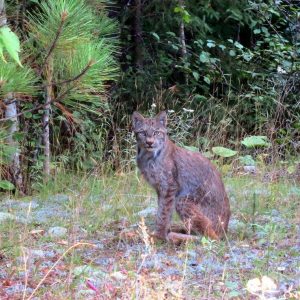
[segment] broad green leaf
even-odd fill
[[[201,101],[205,101],[207,98],[205,96],[197,94],[195,94],[194,97],[194,99],[200,102]]]
[[[234,290],[238,288],[238,283],[234,281],[226,281],[225,284],[225,286],[229,288],[230,290]]]
[[[244,59],[248,62],[252,59],[253,55],[249,53],[245,53],[242,55]]]
[[[209,77],[205,76],[204,77],[204,81],[208,84],[210,84],[210,82],[211,82]]]
[[[208,62],[209,61],[210,53],[203,51],[200,55],[200,61],[204,63]]]
[[[231,298],[235,298],[239,296],[241,296],[241,292],[237,290],[233,290],[228,293],[228,296],[231,300]]]
[[[172,37],[176,37],[176,34],[173,32],[168,31],[167,33],[166,31],[166,34],[172,36]]]
[[[213,158],[213,154],[211,152],[207,151],[205,152],[204,152],[201,154],[205,157],[210,159]]]
[[[292,165],[288,167],[287,170],[289,174],[291,174],[295,173],[296,169],[296,166]]]
[[[216,46],[215,42],[212,40],[207,40],[207,47],[212,48]]]
[[[16,34],[10,30],[10,28],[6,26],[5,26],[0,29],[0,39],[2,47],[5,48],[12,58],[14,60],[21,66],[23,66],[22,65],[19,59],[20,45],[19,39],[18,38]],[[0,51],[1,55],[3,58],[2,50],[1,48]]]
[[[229,53],[230,56],[232,57],[236,56],[236,51],[234,50],[230,50]]]
[[[284,60],[283,59],[282,64],[285,69],[290,69],[292,66],[292,62],[290,61]]]
[[[194,78],[195,78],[196,81],[198,81],[200,76],[198,72],[194,71],[192,73]]]
[[[219,146],[217,147],[213,147],[212,149],[213,153],[214,153],[219,156],[227,158],[225,157],[231,157],[237,154],[237,151],[231,150],[231,149]]]
[[[189,22],[190,24],[190,20],[191,18],[189,13],[185,11],[183,17],[184,22],[188,24]]]
[[[194,146],[186,146],[184,145],[183,147],[188,150],[195,152],[199,152],[198,148]]]
[[[243,49],[245,47],[243,45],[236,41],[234,43],[235,47],[239,49]]]
[[[3,54],[3,46],[1,38],[0,39],[0,56],[3,61],[6,62],[5,58]]]
[[[245,138],[244,138],[241,143],[242,144],[246,147],[248,148],[261,147],[266,147],[270,145],[269,141],[268,143],[268,138],[265,136],[250,136]]]
[[[6,180],[0,180],[0,188],[6,190],[11,190],[15,189],[15,186],[10,182]]]
[[[175,50],[177,51],[179,48],[177,45],[172,44],[171,47]]]
[[[226,48],[226,46],[222,44],[221,45],[220,43],[219,48],[224,51]]]
[[[245,166],[255,166],[255,161],[251,155],[246,155],[244,156],[240,156],[239,159],[241,164]]]
[[[151,32],[151,34],[158,42],[160,39],[160,38],[158,34],[154,32]]]

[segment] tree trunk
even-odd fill
[[[185,35],[185,30],[184,21],[182,18],[180,25],[179,36],[180,34],[181,51],[181,55],[183,59],[185,59],[187,54],[186,42]],[[184,8],[184,0],[179,0],[179,6],[182,8]]]
[[[133,31],[134,51],[134,64],[136,68],[142,68],[143,64],[142,36],[141,15],[141,9],[142,7],[141,0],[135,0],[134,3],[134,9],[135,11],[134,16]]]
[[[7,24],[7,20],[5,10],[5,5],[4,0],[0,0],[0,27],[5,26]]]
[[[12,177],[12,180],[15,186],[20,193],[23,193],[23,183],[21,170],[20,157],[20,152],[18,142],[15,141],[13,137],[16,132],[18,132],[19,128],[18,120],[17,115],[17,101],[13,98],[13,94],[9,93],[4,101],[5,105],[5,118],[9,118],[10,125],[8,131],[7,143],[11,148],[15,149],[15,153],[12,154],[10,158],[10,163],[9,170]],[[4,0],[0,0],[0,27],[7,26],[7,20],[5,10],[5,5]]]
[[[44,156],[44,162],[43,169],[45,182],[49,179],[50,175],[50,157],[51,153],[50,148],[50,128],[49,124],[50,118],[51,105],[52,97],[52,87],[51,82],[52,84],[53,68],[53,62],[51,57],[50,57],[45,69],[45,75],[47,84],[46,89],[45,105],[42,123],[43,125],[43,134]]]
[[[20,151],[19,147],[18,142],[15,141],[13,137],[15,133],[19,131],[19,125],[17,115],[17,102],[13,97],[11,93],[10,93],[3,103],[6,103],[5,113],[5,117],[10,119],[11,124],[8,130],[7,144],[16,151],[11,155],[10,160],[10,165],[9,167],[13,182],[16,188],[22,193],[24,188],[23,186],[23,182],[21,170],[20,157]]]
[[[179,30],[179,35],[181,46],[181,56],[183,61],[185,61],[187,57],[187,50],[186,45],[185,30],[184,21],[182,17],[181,20]],[[184,0],[178,0],[179,5],[183,10],[184,8]],[[185,84],[188,84],[188,74],[186,73],[184,73]]]

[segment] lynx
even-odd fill
[[[230,214],[230,208],[229,203],[220,174],[211,163],[210,161],[199,153],[190,151],[175,145],[168,137],[167,132],[167,114],[163,111],[154,118],[145,118],[137,112],[133,112],[132,121],[133,130],[136,136],[137,144],[137,164],[143,176],[146,180],[156,191],[158,198],[158,208],[156,220],[156,227],[155,236],[161,239],[168,240],[171,219],[174,209],[176,210],[185,225],[186,230],[185,234],[196,233],[200,233],[217,240],[223,237],[227,230]]]

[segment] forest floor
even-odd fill
[[[5,196],[0,201],[0,299],[178,299],[300,299],[300,186],[293,179],[265,174],[251,174],[225,175],[224,180],[231,201],[232,214],[228,235],[224,241],[218,242],[199,237],[199,241],[187,243],[177,246],[152,240],[148,233],[153,229],[156,201],[153,191],[134,172],[126,175],[112,178],[102,178],[91,176],[80,179],[65,175],[59,176],[52,182],[40,188],[40,193],[33,197],[16,199],[12,196]],[[179,222],[176,216],[174,221]]]

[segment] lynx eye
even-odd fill
[[[161,132],[159,131],[154,131],[154,136],[160,136],[161,134]]]
[[[146,132],[144,131],[142,131],[137,133],[141,136],[146,136]]]

